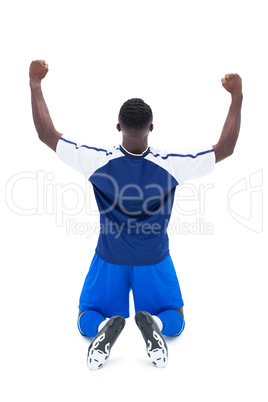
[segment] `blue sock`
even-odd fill
[[[101,314],[97,312],[92,310],[88,310],[88,311],[83,312],[78,319],[77,323],[79,331],[82,335],[90,337],[94,337],[96,336],[98,332],[98,328],[101,322],[105,321],[105,317]]]
[[[183,317],[182,316],[178,311],[174,310],[166,310],[157,315],[161,320],[163,324],[162,334],[168,336],[179,336],[183,331],[185,326],[185,322]]]

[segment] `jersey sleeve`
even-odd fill
[[[203,147],[198,149],[191,149],[187,151],[180,153],[175,153],[167,154],[167,158],[169,167],[171,174],[175,177],[179,184],[185,183],[185,181],[201,177],[210,173],[214,170],[215,164],[215,154],[212,146],[207,147]]]
[[[59,140],[57,145],[56,152],[60,160],[61,160],[69,166],[74,169],[86,176],[87,178],[91,176],[99,167],[106,163],[107,155],[107,151],[103,149],[99,148],[92,147],[74,142],[64,136],[62,136]]]

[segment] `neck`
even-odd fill
[[[122,142],[122,146],[129,152],[135,154],[142,154],[148,147],[148,134],[144,136],[140,137],[134,137],[128,136],[123,134]]]

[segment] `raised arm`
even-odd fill
[[[40,140],[48,146],[55,151],[58,141],[62,134],[57,131],[54,126],[51,118],[45,101],[43,95],[41,87],[41,81],[46,75],[48,71],[48,65],[44,61],[38,60],[32,62],[30,66],[30,81],[31,97],[33,118],[36,130],[38,134]]]
[[[219,140],[217,144],[213,146],[214,152],[215,152],[216,162],[218,162],[226,158],[232,154],[234,150],[238,137],[240,129],[241,115],[241,109],[243,96],[242,91],[242,81],[239,75],[235,74],[230,74],[225,76],[221,81],[223,86],[231,95],[232,99],[229,111]]]

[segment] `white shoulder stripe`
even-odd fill
[[[84,174],[88,178],[98,169],[102,167],[110,161],[123,156],[118,146],[107,150],[100,148],[92,147],[74,142],[62,136],[58,142],[57,149],[57,154],[60,159],[72,168]]]

